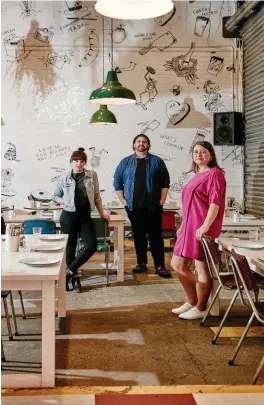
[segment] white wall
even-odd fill
[[[133,90],[138,101],[146,86],[145,76],[148,66],[154,68],[149,75],[156,83],[157,96],[150,103],[148,92],[142,95],[142,104],[111,107],[118,120],[118,126],[93,127],[89,125],[90,116],[98,107],[89,103],[89,96],[92,90],[100,86],[103,80],[102,63],[102,17],[96,13],[92,2],[82,2],[82,7],[76,12],[70,11],[68,7],[72,2],[56,1],[9,2],[4,0],[1,4],[2,10],[2,198],[5,204],[15,204],[16,208],[22,208],[28,195],[34,190],[42,190],[48,197],[55,187],[55,178],[68,169],[71,152],[81,146],[85,148],[93,164],[98,163],[97,155],[102,151],[97,169],[104,201],[117,201],[112,184],[113,173],[118,162],[125,156],[132,153],[132,138],[143,131],[151,138],[153,152],[164,158],[171,175],[171,188],[168,199],[180,201],[182,188],[190,176],[191,157],[189,152],[193,141],[199,137],[212,142],[212,112],[217,111],[232,111],[241,95],[235,93],[237,76],[240,60],[237,56],[234,40],[222,39],[222,17],[234,13],[235,1],[189,2],[175,2],[176,12],[170,20],[113,21],[114,62],[120,69],[119,79],[123,85]],[[241,200],[242,180],[241,147],[217,147],[216,150],[220,165],[226,170],[228,189],[227,194]],[[105,19],[105,47],[104,51],[105,73],[110,67],[108,56],[111,43],[110,19]],[[195,44],[186,70],[179,69],[193,43]],[[152,43],[157,46],[142,56],[142,49]],[[213,69],[218,62],[223,69],[219,71]]]

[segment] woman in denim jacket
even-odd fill
[[[100,194],[97,173],[91,170],[86,170],[84,167],[87,162],[87,156],[83,148],[78,148],[78,150],[73,152],[70,161],[72,165],[72,170],[61,176],[58,180],[53,198],[54,201],[64,206],[60,219],[60,223],[63,233],[68,234],[68,240],[66,250],[66,290],[69,291],[69,282],[72,278],[72,285],[75,292],[81,292],[81,285],[77,270],[96,252],[97,246],[96,236],[91,216],[91,212],[96,207],[101,217],[109,221],[109,215],[103,209]],[[76,255],[76,250],[78,235],[80,235],[84,244],[85,249]]]

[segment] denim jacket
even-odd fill
[[[74,201],[75,193],[75,186],[76,184],[74,180],[71,175],[71,171],[59,177],[53,197],[54,202],[60,202],[55,199],[59,198],[63,198],[64,202],[64,210],[70,212],[75,212],[76,210]],[[85,170],[84,184],[86,189],[91,208],[91,210],[94,210],[97,203],[102,203],[99,188],[98,178],[96,172],[91,170]]]
[[[147,154],[146,159],[146,189],[148,197],[148,202],[149,208],[154,208],[159,205],[161,194],[161,188],[170,188],[170,177],[166,166],[163,160],[158,156],[151,154]],[[137,162],[136,154],[134,154],[123,158],[117,167],[114,176],[114,185],[115,191],[119,191],[123,190],[125,199],[126,199],[128,209],[132,211],[133,205],[133,200],[135,177]]]

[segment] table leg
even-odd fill
[[[52,281],[43,281],[42,284],[42,376],[41,387],[55,387],[55,282],[51,280]]]
[[[58,317],[66,317],[66,251],[64,251],[60,272],[58,283]]]
[[[118,263],[117,276],[117,281],[124,281],[124,225],[123,223],[118,225],[117,230],[118,234],[117,235],[117,246],[119,259]]]

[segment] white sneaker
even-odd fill
[[[205,316],[206,312],[207,311],[201,311],[196,308],[197,307],[192,307],[191,309],[186,312],[185,312],[180,315],[179,314],[179,318],[187,320],[201,319]]]
[[[173,313],[177,315],[184,313],[188,311],[192,308],[193,308],[193,306],[187,302],[185,303],[181,306],[177,308],[173,309],[172,310]]]

